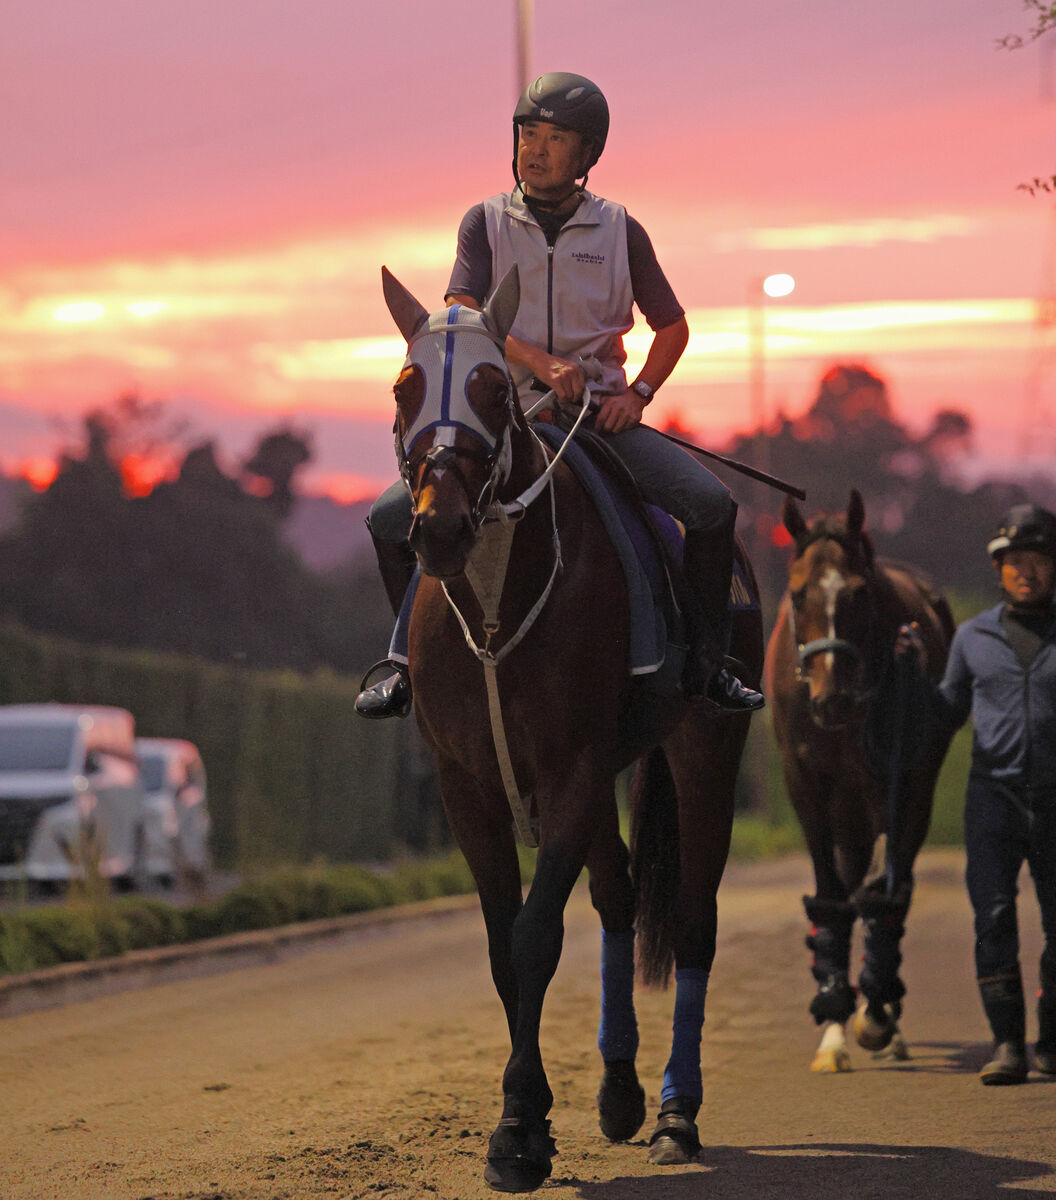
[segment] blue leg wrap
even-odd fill
[[[610,932],[602,929],[601,972],[601,1017],[598,1036],[598,1048],[604,1061],[634,1061],[639,1042],[638,1030],[633,1001],[634,963],[634,931]]]
[[[676,995],[673,1024],[673,1035],[671,1056],[665,1069],[661,1096],[662,1102],[679,1097],[701,1102],[702,1098],[702,1080],[700,1064],[700,1045],[709,972],[699,968],[676,969]]]

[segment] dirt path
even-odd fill
[[[359,935],[345,944],[274,965],[158,987],[0,1022],[1,1200],[208,1200],[308,1200],[315,1197],[464,1200],[493,1195],[481,1181],[484,1149],[498,1112],[507,1045],[502,1014],[487,973],[482,922],[475,911]],[[556,1099],[552,1117],[560,1151],[552,1178],[538,1194],[558,1200],[746,1200],[750,1197],[973,1198],[1056,1194],[1056,1079],[1036,1076],[1023,1088],[983,1089],[973,1075],[986,1056],[985,1031],[972,983],[970,919],[956,854],[933,854],[924,861],[906,943],[907,1012],[904,1027],[914,1058],[900,1065],[852,1050],[856,1070],[847,1076],[812,1076],[807,1069],[816,1039],[806,1008],[811,992],[800,897],[810,883],[802,860],[732,868],[722,889],[720,951],[709,990],[701,1162],[690,1167],[663,1170],[647,1165],[644,1141],[611,1147],[597,1130],[593,1099],[600,1072],[595,1045],[598,927],[582,892],[570,906],[564,956],[548,1000],[542,1048]],[[640,1066],[653,1118],[668,1041],[672,993],[639,992]],[[1040,943],[1032,894],[1025,895],[1024,960],[1032,982]]]

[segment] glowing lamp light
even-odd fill
[[[52,310],[52,318],[58,322],[69,323],[80,323],[89,322],[101,319],[106,313],[106,306],[97,301],[75,301],[60,305]]]
[[[778,273],[767,276],[762,282],[762,291],[771,298],[780,298],[788,295],[794,290],[795,280],[791,275],[784,273]]]

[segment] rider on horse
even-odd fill
[[[748,713],[763,707],[763,695],[742,684],[726,667],[736,505],[725,485],[686,452],[640,421],[645,407],[678,363],[689,337],[684,312],[659,266],[646,231],[618,205],[585,191],[586,176],[603,152],[610,119],[605,97],[589,79],[569,73],[548,73],[537,78],[523,94],[513,114],[515,189],[492,197],[468,211],[460,226],[456,259],[446,302],[478,309],[511,266],[518,266],[522,299],[505,351],[524,407],[552,390],[559,404],[578,403],[589,383],[584,361],[590,359],[600,374],[593,392],[600,403],[594,426],[634,477],[645,499],[673,515],[685,526],[683,603],[693,649],[691,686],[722,712]],[[387,593],[397,612],[415,564],[405,545],[412,514],[405,486],[397,482],[377,500],[369,520]],[[358,696],[356,711],[373,718],[407,714],[411,699],[410,681],[400,662],[389,660],[396,673]],[[642,373],[628,386],[622,337],[632,326],[636,302],[654,332]]]

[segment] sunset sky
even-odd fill
[[[461,214],[478,199],[510,186],[511,112],[516,99],[515,0],[384,3],[332,0],[6,0],[0,57],[0,465],[9,471],[50,456],[76,432],[81,413],[130,391],[162,401],[200,437],[214,436],[234,462],[262,431],[286,420],[313,434],[316,455],[308,484],[348,497],[373,494],[393,478],[391,387],[404,351],[380,296],[383,262],[429,307],[441,306]],[[1027,444],[1038,465],[1056,460],[1042,417],[1056,413],[1056,352],[1046,375],[1034,372],[1044,340],[1035,318],[1042,291],[1056,292],[1056,220],[1052,200],[1016,188],[1056,169],[1056,35],[1014,52],[996,43],[1030,25],[1020,0],[893,0],[874,6],[831,0],[708,2],[704,0],[535,0],[531,68],[586,73],[608,94],[613,128],[590,188],[622,203],[645,225],[689,318],[693,338],[681,365],[647,414],[654,425],[673,415],[713,447],[750,422],[748,304],[757,279],[780,270],[796,276],[793,295],[767,303],[767,409],[798,413],[810,403],[820,374],[836,359],[862,361],[886,377],[896,411],[917,431],[943,406],[971,415],[981,464],[1007,468]],[[633,363],[647,344],[637,332],[628,339]]]

